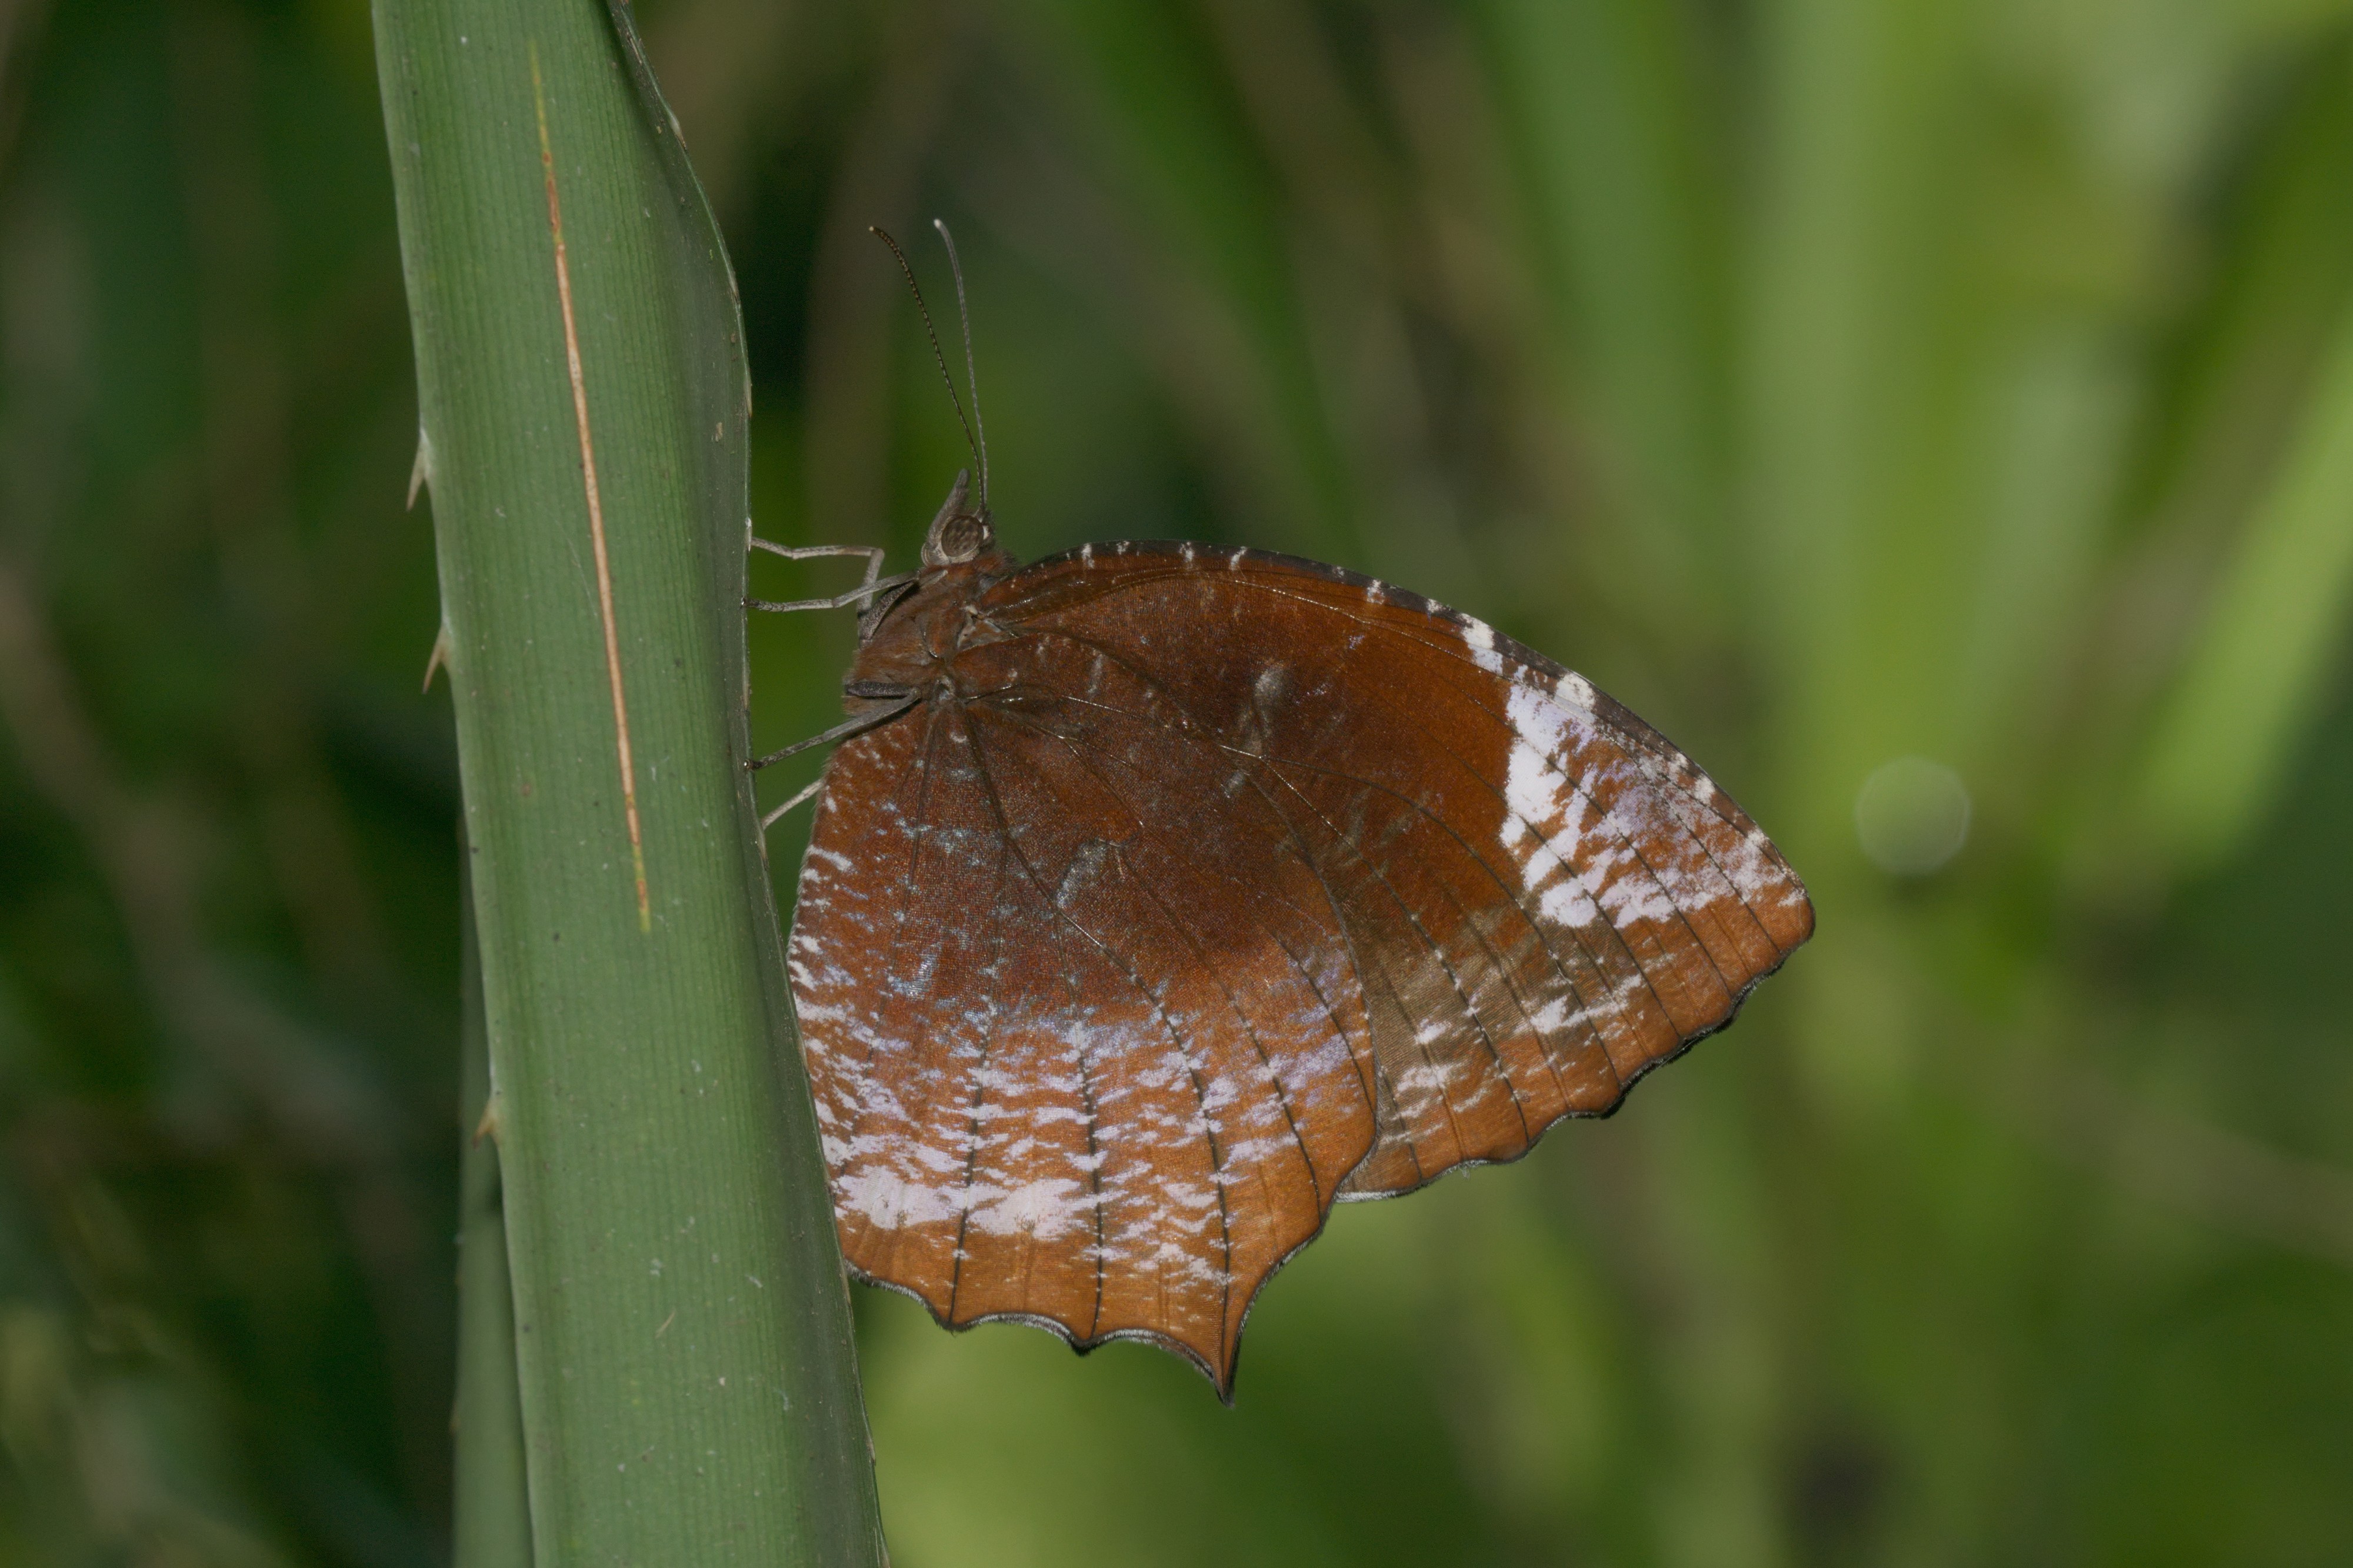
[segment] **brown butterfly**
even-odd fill
[[[960,473],[908,577],[869,583],[828,605],[863,601],[842,726],[782,753],[835,739],[800,879],[789,963],[844,1257],[859,1278],[913,1294],[950,1328],[1004,1319],[1048,1327],[1082,1351],[1113,1338],[1150,1339],[1195,1361],[1229,1401],[1241,1330],[1255,1293],[1341,1202],[1404,1194],[1460,1165],[1516,1160],[1559,1118],[1608,1114],[1639,1077],[1731,1021],[1747,993],[1811,934],[1814,914],[1799,879],[1754,821],[1676,748],[1589,682],[1463,614],[1340,568],[1259,551],[1168,542],[1093,543],[1023,566],[996,543],[983,470],[980,499]]]

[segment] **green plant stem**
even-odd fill
[[[477,934],[468,884],[461,906],[460,1116],[466,1137],[461,1156],[459,1293],[459,1363],[453,1429],[455,1465],[453,1539],[455,1568],[529,1568],[532,1550],[515,1352],[515,1331],[496,1141],[478,1130],[490,1107],[491,1076]]]
[[[744,757],[744,363],[732,287],[719,239],[621,10],[584,0],[376,0],[377,44],[417,363],[425,473],[431,489],[477,919],[535,1562],[552,1563],[874,1563],[882,1552],[847,1301]]]

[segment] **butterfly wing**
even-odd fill
[[[1249,789],[1231,793],[1214,749],[1169,745],[1151,724],[1066,724],[1055,704],[1005,699],[940,704],[845,744],[832,760],[801,881],[791,958],[804,1041],[846,1259],[862,1277],[913,1293],[950,1327],[1009,1317],[1054,1328],[1082,1348],[1115,1337],[1150,1337],[1179,1348],[1228,1390],[1244,1313],[1258,1284],[1309,1237],[1373,1140],[1375,1067],[1337,914],[1279,808]],[[1158,804],[1173,793],[1188,803],[1174,819]]]
[[[1229,1387],[1242,1316],[1258,1287],[1340,1199],[1402,1193],[1461,1163],[1514,1159],[1562,1115],[1606,1113],[1640,1073],[1729,1021],[1745,994],[1811,932],[1812,910],[1795,875],[1746,815],[1663,739],[1578,678],[1468,618],[1336,569],[1261,552],[1128,544],[1091,547],[1026,567],[986,594],[955,676],[968,697],[849,742],[832,763],[795,922],[796,980],[848,1255],[860,1272],[920,1294],[949,1323],[1008,1315],[1049,1322],[1081,1344],[1130,1333],[1176,1343]]]

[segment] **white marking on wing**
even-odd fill
[[[1530,1022],[1540,1034],[1549,1036],[1561,1032],[1577,1014],[1577,999],[1571,994],[1554,996],[1535,1012]]]
[[[1504,847],[1514,852],[1532,825],[1540,832],[1562,816],[1567,781],[1556,759],[1564,749],[1568,715],[1539,691],[1514,684],[1507,699],[1507,717],[1514,732],[1505,778],[1505,814],[1499,832]],[[1533,886],[1535,877],[1535,867],[1523,866],[1524,878]]]
[[[894,1172],[878,1169],[847,1173],[837,1178],[835,1188],[837,1211],[845,1216],[857,1215],[881,1231],[898,1230],[909,1225],[954,1219],[956,1208],[942,1195],[905,1179]]]
[[[1463,638],[1479,668],[1492,673],[1502,673],[1503,659],[1495,650],[1495,634],[1491,626],[1475,617],[1466,616],[1462,627]]]
[[[992,1235],[1029,1234],[1048,1239],[1082,1227],[1092,1229],[1092,1217],[1087,1217],[1097,1199],[1078,1182],[1065,1178],[1036,1180],[1009,1190],[993,1189],[987,1195],[995,1201],[975,1204],[970,1215],[971,1226]]]

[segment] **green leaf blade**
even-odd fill
[[[744,360],[723,253],[627,26],[595,5],[476,6],[383,0],[377,20],[438,543],[498,1118],[533,1523],[539,1561],[880,1562],[873,1487],[843,1283],[746,776],[744,702]],[[548,190],[552,171],[563,238],[561,277]]]

